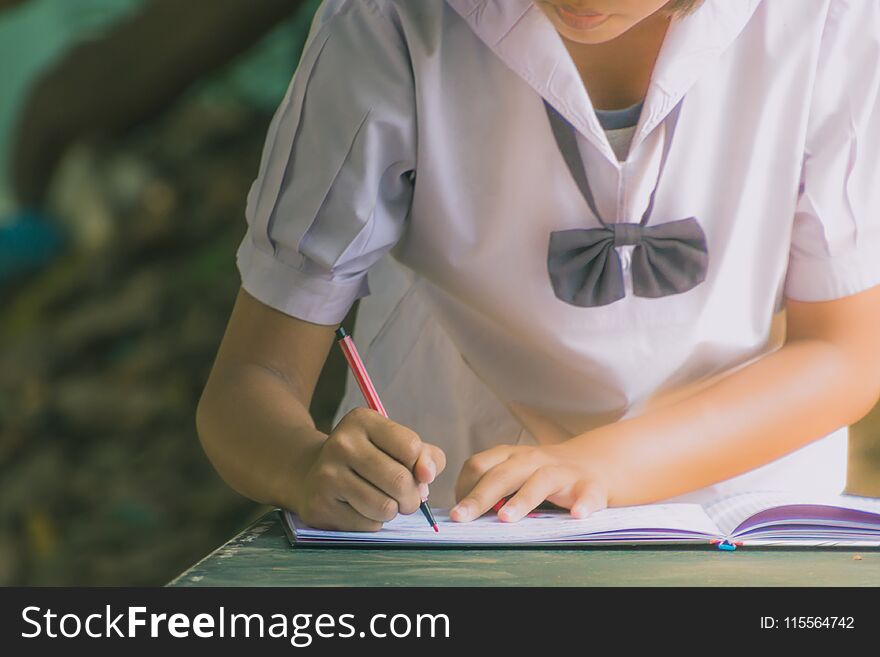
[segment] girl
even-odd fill
[[[507,496],[500,518],[514,522],[546,500],[581,516],[608,506],[687,500],[699,502],[755,488],[838,494],[845,486],[847,427],[869,411],[880,393],[880,84],[880,2],[876,0],[325,0],[313,23],[300,65],[270,127],[260,170],[247,201],[248,230],[237,256],[243,284],[198,411],[197,420],[203,447],[222,476],[245,496],[291,509],[315,527],[374,531],[398,513],[413,513],[430,483],[431,501],[460,522],[476,518]],[[391,420],[365,408],[351,375],[329,436],[317,430],[306,409],[335,332],[356,299],[361,299],[354,334]]]

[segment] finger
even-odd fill
[[[607,495],[602,487],[589,480],[582,480],[575,487],[572,493],[574,500],[571,506],[571,514],[577,518],[583,518],[587,517],[593,513],[607,507]]]
[[[446,460],[445,455],[441,449],[433,445],[423,444],[422,452],[416,462],[414,469],[415,476],[418,481],[429,484],[433,482],[437,475],[445,468]]]
[[[387,522],[395,518],[400,510],[397,501],[380,490],[352,470],[348,471],[343,477],[339,487],[341,500],[346,502],[356,511],[365,518],[379,522]]]
[[[515,522],[520,520],[552,495],[562,489],[565,483],[563,474],[560,469],[551,467],[540,467],[532,474],[515,495],[511,497],[508,501],[498,512],[498,516],[502,521]]]
[[[456,500],[460,501],[472,490],[487,471],[507,460],[513,452],[512,445],[499,445],[476,454],[466,460],[458,476],[455,487]]]
[[[348,462],[349,467],[362,478],[379,490],[396,501],[399,508],[399,512],[407,515],[418,509],[423,496],[411,471],[374,445],[368,442],[358,448]]]
[[[446,467],[447,463],[447,459],[444,451],[439,446],[429,444],[429,446],[433,452],[433,457],[437,470],[438,475],[444,471]]]
[[[353,531],[374,532],[379,531],[382,527],[382,523],[365,517],[346,502],[340,501],[335,501],[332,510],[333,515],[336,519],[336,527],[328,527],[328,529],[334,529],[344,531]]]
[[[366,426],[368,438],[375,446],[403,465],[407,470],[412,471],[418,458],[422,454],[423,442],[416,432],[375,412],[375,417],[371,417]]]
[[[318,508],[311,509],[309,513],[303,515],[303,519],[309,526],[319,529],[342,531],[364,531],[371,532],[380,530],[383,523],[364,517],[346,502],[336,499],[323,501]]]
[[[527,464],[519,464],[509,460],[489,470],[454,508],[450,512],[450,519],[461,522],[471,520],[480,516],[494,506],[499,499],[518,490],[532,472]]]

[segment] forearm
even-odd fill
[[[200,401],[197,416],[198,433],[206,454],[225,481],[240,493],[256,501],[294,510],[298,507],[297,490],[306,469],[314,459],[327,436],[316,428],[300,393],[279,374],[255,364],[229,368],[229,372],[213,371]]]
[[[817,340],[787,342],[782,348],[748,365],[687,398],[633,418],[614,423],[572,438],[570,443],[576,458],[589,468],[596,462],[605,464],[610,472],[609,504],[616,506],[650,503],[689,492],[745,472],[780,457],[840,427],[855,422],[870,410],[878,397],[873,375],[865,378],[862,366],[833,343]]]

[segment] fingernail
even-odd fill
[[[436,464],[433,462],[429,462],[428,466],[430,481],[433,481],[436,476]]]
[[[470,514],[470,510],[469,505],[460,503],[453,508],[452,512],[459,516],[460,519],[466,519]]]
[[[510,505],[506,505],[498,511],[498,515],[504,519],[510,519],[516,515],[516,508]]]
[[[429,495],[429,490],[428,485],[424,483],[420,483],[418,486],[422,501],[427,499]]]

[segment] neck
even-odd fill
[[[560,35],[579,72],[595,109],[616,109],[630,106],[645,98],[655,63],[670,23],[669,16],[657,13],[638,23],[616,38],[599,44],[584,44],[572,41]]]

